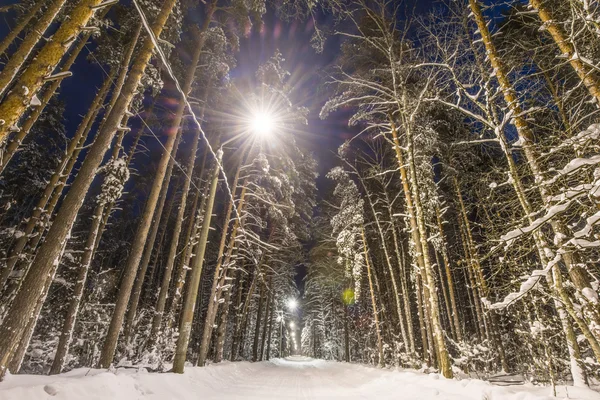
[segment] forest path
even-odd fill
[[[79,369],[56,376],[18,375],[10,376],[0,384],[0,400],[56,399],[61,400],[161,400],[306,399],[427,400],[431,399],[458,400],[534,400],[549,399],[550,389],[529,386],[499,387],[477,380],[447,380],[436,374],[425,374],[408,371],[396,371],[360,365],[325,361],[296,356],[288,358],[255,363],[243,362],[217,364],[204,368],[187,368],[184,375],[148,373],[144,370],[120,369],[115,373],[103,370]],[[568,387],[569,399],[600,399],[596,392]],[[567,393],[564,387],[559,389],[559,396]]]

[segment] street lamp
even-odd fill
[[[261,111],[255,113],[251,122],[251,127],[253,132],[263,137],[267,136],[271,134],[275,126],[274,120],[273,116],[268,113]]]
[[[291,298],[287,300],[287,306],[290,311],[294,311],[298,306],[298,302],[295,298]]]

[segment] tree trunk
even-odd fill
[[[252,355],[252,361],[254,362],[258,361],[258,353],[260,333],[260,327],[263,309],[263,303],[265,288],[265,284],[260,284],[261,289],[259,293],[259,297],[256,316],[254,334],[253,338]]]
[[[188,227],[188,240],[184,252],[177,269],[177,278],[174,285],[173,294],[168,308],[169,316],[166,322],[166,330],[170,330],[176,319],[175,315],[182,297],[187,274],[190,268],[189,266],[192,261],[193,264],[193,249],[197,243],[204,215],[203,212],[206,207],[210,186],[208,182],[203,187],[202,200],[200,206],[196,211],[196,215],[190,219],[190,224],[194,224]]]
[[[0,157],[0,174],[3,172],[7,165],[14,155],[24,139],[40,116],[62,82],[61,78],[51,82],[44,92],[40,100],[41,105],[33,108],[18,132],[16,132],[6,146]],[[80,38],[76,47],[70,52],[69,56],[61,66],[61,73],[69,71],[91,36],[93,32],[86,32]],[[104,7],[98,18],[100,19],[104,17],[111,7]],[[38,1],[41,6],[45,1]]]
[[[401,287],[402,287],[402,294],[404,305],[404,311],[406,316],[409,341],[409,347],[408,349],[413,356],[415,353],[415,344],[414,333],[412,323],[412,313],[410,303],[410,299],[406,277],[405,261],[401,254],[397,229],[394,214],[391,207],[391,203],[387,191],[384,191],[390,220],[396,258],[398,263]]]
[[[377,336],[378,360],[378,366],[383,368],[384,364],[383,343],[382,344],[381,331],[379,321],[378,310],[374,290],[371,269],[369,258],[370,259],[368,250],[364,228],[363,226],[361,229],[364,252],[365,261],[367,270],[370,292],[371,301],[373,310],[373,315],[375,323],[375,328]]]
[[[215,349],[215,357],[214,362],[218,363],[222,361],[224,357],[224,346],[227,328],[229,311],[230,309],[231,295],[233,287],[230,287],[225,294],[224,301],[217,330],[217,335]],[[241,278],[236,271],[236,274],[240,283],[240,288],[238,288],[238,294],[241,290]]]
[[[274,290],[272,294],[270,313],[269,318],[268,330],[267,339],[267,346],[266,351],[265,358],[268,362],[270,359],[270,355],[271,343],[272,333],[273,321],[275,305],[275,297]]]
[[[55,260],[60,257],[63,246],[98,168],[111,141],[135,93],[146,66],[152,54],[153,42],[147,39],[139,52],[122,91],[102,129],[98,134],[68,193],[56,218],[34,260],[29,273],[23,283],[24,290],[19,291],[0,330],[0,376],[4,375],[8,358],[18,339],[25,330],[29,318],[37,319],[38,315],[34,313],[35,305],[38,299],[46,296],[45,277],[55,274],[56,269]],[[159,36],[170,13],[177,0],[166,0],[153,25],[154,34]],[[75,13],[59,30],[64,34],[73,23],[80,26],[83,12]],[[91,15],[90,5],[98,4],[98,0],[83,1],[76,9],[78,11],[83,5],[86,10],[85,15]],[[48,59],[42,56],[42,50],[34,67]],[[59,40],[58,31],[52,43]],[[9,110],[3,107],[8,102],[4,102],[0,110]],[[31,75],[26,71],[21,78]],[[4,115],[4,111],[0,111],[0,115]]]
[[[447,351],[439,314],[439,304],[437,294],[437,288],[429,256],[425,218],[419,195],[419,189],[414,156],[414,151],[412,133],[410,127],[405,131],[407,132],[408,156],[408,165],[411,178],[413,198],[416,218],[423,254],[424,270],[425,274],[424,287],[428,291],[430,319],[432,330],[437,352],[437,357],[441,373],[447,378],[453,378],[453,373],[449,356]],[[399,147],[398,150],[401,154]]]
[[[46,3],[45,0],[38,0],[32,6],[19,20],[17,24],[14,28],[10,29],[6,36],[0,43],[0,56],[4,54],[10,45],[25,28],[33,17],[37,14],[44,4]]]
[[[187,197],[190,189],[196,157],[201,132],[197,131],[194,137],[190,154],[186,167],[187,176],[184,183],[181,200],[172,234],[165,270],[161,283],[150,334],[150,344],[153,345],[161,325],[166,302],[166,298],[171,280],[172,273],[175,262],[179,240],[185,214],[187,202]],[[193,220],[194,211],[197,204],[197,197],[191,212],[190,220]],[[205,90],[204,102],[206,102],[209,91]],[[199,119],[203,118],[205,108],[203,108]]]
[[[577,54],[573,45],[558,23],[552,17],[550,10],[544,6],[542,0],[529,0],[530,6],[537,11],[538,15],[543,23],[545,28],[550,34],[556,43],[562,55],[567,59],[574,70],[591,95],[593,96],[598,106],[600,106],[600,84],[594,71],[584,63]]]
[[[48,41],[18,78],[13,85],[15,89],[8,93],[0,104],[0,143],[4,143],[10,131],[14,129],[20,118],[29,106],[33,96],[37,94],[44,82],[44,78],[51,74],[83,27],[85,27],[94,13],[93,7],[99,4],[102,0],[81,0],[69,14],[69,18],[65,20],[53,36],[51,41]],[[9,83],[16,71],[7,73],[7,77],[2,80]],[[4,91],[8,84],[3,82],[0,86],[0,91]],[[65,0],[56,0],[62,4]]]
[[[405,349],[409,350],[409,342],[403,314],[403,307],[401,303],[401,294],[398,288],[398,285],[394,273],[394,269],[391,263],[391,258],[388,251],[384,231],[379,221],[378,214],[376,210],[367,187],[362,179],[359,175],[359,180],[365,191],[366,195],[377,229],[379,236],[379,243],[383,251],[391,282],[393,291],[393,296],[395,304],[395,308],[397,315],[402,337],[402,339]],[[354,169],[358,173],[358,170]]]
[[[8,89],[12,81],[16,78],[19,71],[28,59],[30,54],[63,7],[67,0],[54,0],[49,5],[21,43],[19,47],[10,57],[0,73],[0,98]],[[55,64],[51,67],[49,73],[53,69],[69,46],[62,46],[66,43],[60,43],[64,50],[57,46],[55,51],[59,53],[59,57]],[[89,16],[85,16],[81,26],[85,26],[92,13],[89,9]],[[75,31],[72,37],[77,37],[77,30],[81,27],[74,27]],[[48,44],[57,39],[52,39]]]
[[[238,230],[241,224],[240,219],[236,219],[233,226],[226,256],[224,257],[224,253],[228,230],[229,223],[234,205],[230,199],[226,212],[221,237],[216,265],[213,278],[211,292],[207,309],[206,322],[204,325],[198,365],[203,366],[205,362],[212,335],[212,332],[224,282],[234,249]],[[240,172],[249,154],[250,148],[247,153],[241,159],[236,172],[232,186],[234,195],[237,188]],[[241,217],[245,203],[246,188],[242,183],[242,189],[240,196],[236,215]]]
[[[214,162],[214,168],[210,185],[210,190],[206,206],[205,216],[203,222],[200,238],[195,250],[196,256],[189,283],[189,285],[183,305],[174,361],[173,362],[173,372],[178,373],[183,373],[187,352],[193,318],[195,304],[203,266],[206,247],[213,209],[219,175],[222,153],[220,150],[217,158]]]
[[[124,269],[124,276],[119,291],[119,295],[103,347],[100,365],[106,368],[112,363],[118,339],[134,282],[135,277],[140,261],[158,199],[166,173],[168,163],[172,156],[174,146],[178,136],[182,119],[186,105],[185,101],[180,101],[172,126],[178,133],[170,136],[164,146],[164,151],[158,166],[151,192],[149,196],[128,257]],[[182,91],[187,95],[190,91],[205,40],[205,35],[200,35],[196,45],[190,66],[187,72]],[[202,32],[206,31],[212,18],[212,11],[206,18]],[[209,9],[214,10],[214,6]]]
[[[443,224],[439,207],[436,207],[436,218],[441,239],[443,244],[442,255],[444,263],[444,267],[448,289],[448,294],[450,299],[451,313],[449,316],[451,323],[454,327],[455,338],[458,342],[462,342],[463,339],[459,319],[453,280],[450,264],[450,260],[448,256],[446,245],[448,242],[443,228]]]
[[[142,290],[151,256],[154,248],[159,227],[163,219],[162,216],[169,188],[177,151],[182,133],[182,129],[178,131],[173,148],[169,155],[168,164],[163,180],[160,184],[161,187],[157,202],[153,211],[154,215],[153,219],[150,223],[150,234],[144,239],[145,247],[143,255],[139,265],[137,275],[131,292],[131,296],[125,320],[124,331],[125,343],[128,344],[130,339],[133,327],[133,323],[136,315]],[[168,217],[163,223],[168,225]],[[176,189],[172,195],[176,196]],[[153,183],[157,184],[157,178]],[[150,210],[145,210],[145,212],[150,212]]]
[[[30,240],[30,236],[39,222],[40,218],[44,213],[48,202],[52,194],[56,189],[60,179],[71,174],[71,170],[66,168],[68,165],[73,166],[75,162],[69,162],[73,158],[77,158],[79,151],[77,151],[85,141],[93,123],[107,95],[112,82],[113,73],[106,78],[104,82],[70,142],[61,161],[54,172],[46,186],[32,214],[28,219],[24,230],[24,234],[16,241],[7,258],[6,264],[0,274],[0,287],[4,287],[10,275],[21,256],[27,244]],[[38,235],[43,235],[41,231]],[[34,251],[35,247],[30,249]]]

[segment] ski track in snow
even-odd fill
[[[387,370],[362,365],[314,360],[302,356],[257,363],[241,362],[212,365],[206,368],[188,367],[184,375],[148,373],[144,370],[120,369],[115,373],[102,370],[82,368],[56,376],[17,375],[9,376],[0,385],[0,400],[36,400],[40,399],[83,400],[159,400],[266,399],[378,399],[426,400],[430,399],[465,400],[532,400],[557,399],[550,396],[550,388],[527,385],[523,386],[500,387],[478,380],[447,380],[437,374],[424,374],[416,372]],[[558,387],[558,397],[584,400],[600,399],[600,395],[592,390],[570,387]]]

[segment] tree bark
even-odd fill
[[[594,98],[598,106],[600,106],[600,84],[594,71],[584,63],[576,53],[575,48],[561,28],[559,24],[552,17],[550,10],[544,6],[542,0],[529,0],[530,6],[537,11],[539,18],[544,24],[545,28],[555,41],[563,56],[570,61],[569,63],[589,92]]]
[[[198,363],[201,367],[204,365],[212,336],[213,327],[217,312],[222,289],[234,248],[238,230],[242,221],[236,219],[233,226],[226,256],[224,257],[225,244],[226,244],[231,215],[234,205],[230,199],[225,215],[218,252],[217,263],[214,273],[212,284],[211,292],[207,309],[206,322],[204,325]],[[250,153],[251,147],[250,145],[241,158],[232,185],[234,195],[237,190],[238,182],[241,169],[245,163]],[[240,196],[236,215],[241,217],[245,203],[246,188],[242,183],[242,188]]]
[[[28,66],[20,75],[13,85],[15,89],[8,93],[0,104],[0,143],[5,142],[7,136],[29,106],[33,96],[37,94],[44,82],[44,78],[53,71],[76,37],[87,24],[95,11],[91,8],[99,4],[102,0],[81,0],[69,14],[69,17],[59,28],[53,36],[51,41],[47,42]],[[5,83],[0,86],[0,91],[7,89]],[[4,79],[8,81],[13,80],[11,75],[10,80]]]
[[[44,243],[38,251],[23,285],[26,290],[19,291],[0,330],[0,376],[4,376],[8,358],[18,339],[24,331],[30,318],[37,319],[38,315],[34,311],[37,300],[46,296],[45,277],[55,274],[56,269],[55,260],[59,258],[65,241],[70,232],[75,219],[107,149],[135,93],[146,66],[152,54],[153,42],[147,39],[138,54],[121,93],[98,135],[78,173],[47,235]],[[62,36],[70,32],[66,29],[74,24],[80,26],[82,17],[91,15],[90,5],[96,5],[98,0],[84,1],[76,8],[80,13],[73,13],[70,20],[59,29]],[[152,28],[155,35],[159,36],[170,13],[177,0],[165,0]],[[37,63],[27,69],[34,67],[30,75],[43,63],[47,63],[48,58],[39,54]],[[4,115],[4,111],[12,109],[4,104],[0,106],[0,115]],[[60,37],[57,33],[54,37],[56,42]],[[80,11],[81,6],[85,8],[86,12]],[[18,95],[18,100],[23,101],[22,97]],[[4,140],[1,133],[0,140]],[[24,79],[25,72],[20,81]]]
[[[161,188],[158,196],[158,200],[153,211],[154,216],[149,227],[150,231],[149,235],[144,239],[145,247],[143,255],[139,265],[137,275],[131,292],[131,296],[125,320],[124,331],[125,343],[128,344],[132,332],[133,324],[137,311],[142,290],[151,256],[154,248],[159,227],[162,221],[162,216],[169,188],[177,151],[181,139],[183,127],[176,134],[175,142],[169,155],[168,164],[163,180],[160,184]],[[168,219],[163,223],[168,224]],[[156,178],[154,184],[158,183]],[[177,195],[175,190],[173,196]],[[150,210],[145,210],[145,212],[150,212]]]
[[[63,80],[59,79],[51,82],[44,92],[40,100],[41,105],[33,108],[21,127],[20,131],[16,133],[7,144],[0,158],[0,173],[1,175],[9,162],[17,151],[23,140],[27,135],[53,96]],[[91,36],[93,32],[86,32],[82,36],[78,41],[77,46],[70,52],[69,56],[61,66],[61,73],[69,71]],[[103,18],[110,8],[106,6],[97,18]],[[45,1],[39,1],[40,5]]]
[[[375,297],[370,263],[369,258],[370,260],[364,228],[363,226],[361,229],[364,252],[365,261],[367,269],[370,292],[371,301],[373,310],[373,315],[375,323],[375,328],[377,337],[378,359],[378,367],[384,367],[384,362],[383,345],[381,335],[381,331],[379,322],[378,309]]]
[[[116,348],[119,335],[129,300],[136,273],[138,268],[151,223],[168,165],[179,133],[176,134],[169,136],[165,145],[163,154],[159,164],[151,192],[149,196],[128,257],[124,269],[125,273],[119,291],[119,295],[103,347],[100,366],[108,367],[112,361]],[[187,71],[182,90],[186,95],[190,92],[206,36],[200,33],[193,54],[191,64]],[[173,131],[179,132],[181,123],[186,106],[185,101],[180,101],[172,126]],[[209,13],[206,17],[201,33],[207,31],[215,6],[209,8]]]
[[[0,73],[0,97],[6,92],[22,67],[28,58],[30,54],[50,25],[54,20],[66,2],[66,0],[53,0],[26,36],[18,48],[10,57]],[[56,63],[57,65],[62,56],[69,46],[64,49],[56,48],[57,53],[62,51]],[[83,19],[82,27],[87,23],[87,19]],[[73,36],[74,38],[77,34],[76,30]],[[60,46],[63,47],[63,42]]]
[[[195,261],[190,278],[188,290],[183,305],[174,361],[173,362],[173,372],[178,373],[183,373],[187,352],[197,295],[203,266],[206,247],[212,216],[214,202],[219,175],[222,154],[220,150],[214,163],[214,169],[212,175],[210,186],[210,190],[206,206],[205,216],[203,220],[201,234],[195,251],[196,255]]]
[[[21,17],[15,27],[11,29],[6,36],[0,43],[0,55],[4,54],[10,45],[25,28],[33,17],[36,15],[45,3],[45,0],[37,0],[35,4]]]

